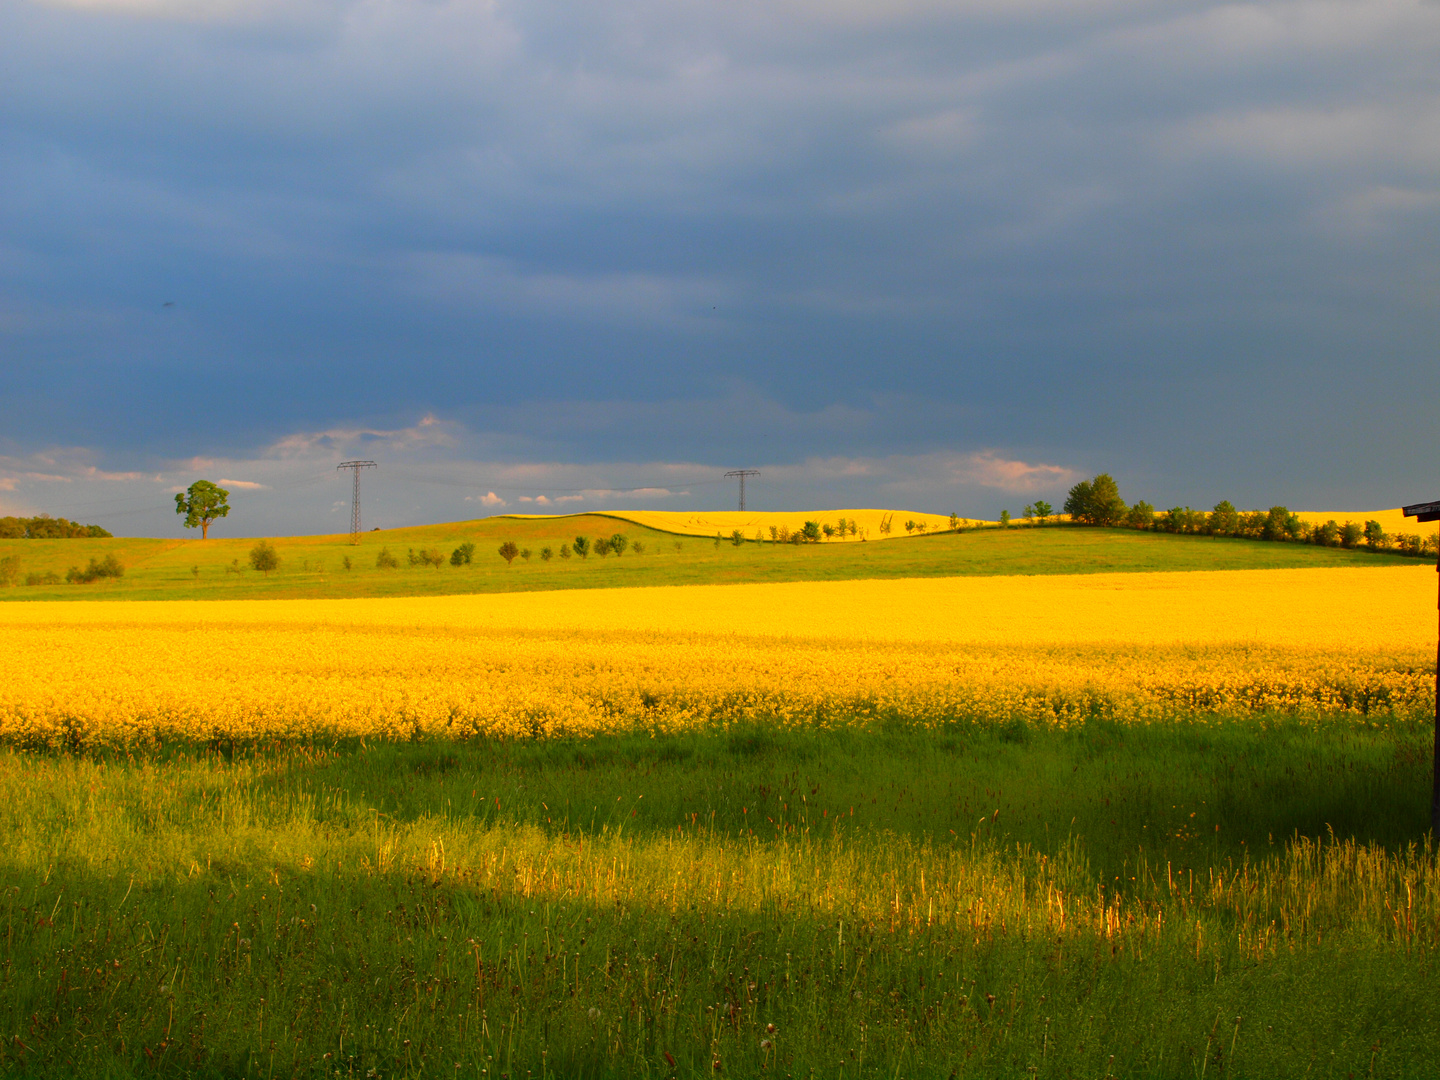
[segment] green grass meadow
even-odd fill
[[[576,740],[173,746],[74,753],[0,749],[0,1075],[20,1077],[453,1078],[1063,1078],[1428,1077],[1440,1072],[1440,870],[1427,825],[1433,731],[1413,718],[1300,720],[1262,713],[1237,723],[1197,713],[1186,723],[1126,726],[1092,719],[1067,730],[963,721],[922,731],[903,721],[810,733],[750,727]],[[953,575],[1411,565],[1399,556],[1297,545],[1065,527],[998,529],[863,544],[719,545],[591,516],[551,520],[494,519],[347,537],[277,538],[282,566],[268,577],[244,568],[253,539],[7,541],[24,572],[58,572],[114,552],[127,568],[120,581],[0,588],[3,600],[337,597],[646,585]],[[505,564],[495,551],[505,539],[531,548],[620,531],[646,545],[642,555]],[[409,567],[407,550],[476,543],[472,566]],[[375,568],[382,545],[401,558],[400,569]]]
[[[12,556],[19,561],[19,576],[51,573],[62,580],[68,568],[114,554],[126,568],[123,579],[0,588],[0,600],[115,599],[214,599],[400,596],[584,588],[872,578],[1407,565],[1415,561],[1395,554],[1297,544],[1065,526],[997,528],[877,541],[796,545],[748,542],[741,545],[662,533],[596,514],[546,519],[490,518],[475,521],[364,533],[360,545],[351,547],[348,535],[273,539],[282,562],[268,576],[248,568],[254,538],[0,540],[0,558]],[[556,551],[577,535],[608,536],[619,531],[644,545],[644,553],[542,561],[538,552],[547,545]],[[445,556],[466,541],[477,545],[471,565],[410,566],[408,551],[435,548]],[[533,552],[509,565],[497,553],[506,539]],[[375,560],[383,547],[400,559],[397,569],[378,569]]]
[[[1014,726],[781,736],[762,730],[579,742],[180,748],[138,757],[1,754],[3,994],[0,998],[0,1072],[24,1076],[369,1077],[1225,1077],[1434,1075],[1440,1011],[1435,968],[1440,889],[1426,823],[1430,737],[1424,727],[1274,720],[1242,724],[1122,728],[1097,722],[1065,733]]]

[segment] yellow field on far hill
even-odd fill
[[[1297,516],[1309,525],[1322,525],[1332,519],[1342,526],[1349,522],[1362,525],[1371,520],[1377,521],[1386,533],[1392,535],[1400,533],[1425,534],[1434,531],[1435,526],[1430,524],[1418,524],[1414,518],[1406,518],[1400,508],[1382,510],[1360,511],[1298,511]]]
[[[757,532],[766,540],[771,539],[770,528],[785,529],[792,534],[802,529],[807,521],[836,527],[842,519],[856,524],[853,536],[848,529],[844,537],[836,535],[830,539],[851,541],[891,539],[923,532],[943,531],[950,528],[949,515],[894,510],[853,508],[816,511],[765,512],[761,511],[604,511],[604,516],[616,518],[659,531],[680,535],[713,537],[717,533],[727,536],[739,528],[748,540],[757,539]],[[969,525],[987,525],[995,522],[972,518],[960,520]],[[914,521],[917,527],[912,533],[905,528],[908,521]],[[890,532],[882,531],[882,522],[890,522]],[[511,515],[524,518],[540,515]]]

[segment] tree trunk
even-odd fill
[[[202,540],[208,539],[208,526],[210,522],[203,518],[201,522],[202,528]]]

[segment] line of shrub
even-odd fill
[[[113,553],[102,560],[90,559],[86,567],[71,566],[63,579],[71,584],[86,584],[109,578],[118,579],[124,575],[125,569]],[[21,561],[16,555],[0,556],[0,587],[9,587],[22,580],[20,573]],[[48,570],[41,572],[29,572],[23,576],[23,584],[27,586],[46,586],[59,584],[62,579],[55,571]]]
[[[1328,547],[1364,548],[1416,556],[1435,556],[1436,537],[1405,533],[1387,534],[1377,520],[1340,523],[1333,519],[1322,523],[1308,523],[1282,505],[1263,510],[1239,511],[1229,500],[1221,501],[1209,512],[1179,506],[1160,512],[1143,499],[1129,505],[1121,498],[1118,485],[1110,475],[1102,473],[1071,488],[1064,509],[1075,523],[1181,534],[1218,536],[1268,541],[1310,543]]]
[[[0,517],[0,539],[54,539],[77,538],[109,538],[113,535],[98,525],[85,525],[63,518],[54,518],[47,514],[42,514],[36,517],[28,518],[13,516]]]

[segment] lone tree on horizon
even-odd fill
[[[200,480],[192,483],[185,493],[175,495],[176,513],[185,516],[184,527],[193,529],[198,526],[202,529],[202,539],[208,539],[208,527],[212,521],[227,516],[230,509],[227,503],[229,492],[206,480]]]

